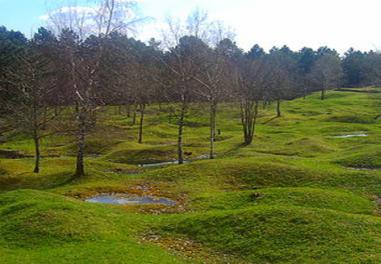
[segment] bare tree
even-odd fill
[[[190,37],[187,30],[196,30],[198,35],[199,33],[200,25],[185,26],[180,20],[175,21],[171,18],[167,18],[167,30],[163,32],[163,44],[168,51],[165,55],[164,59],[160,59],[166,67],[167,71],[165,77],[171,76],[167,81],[167,94],[168,99],[179,103],[177,118],[178,128],[177,150],[178,156],[178,163],[182,165],[184,161],[183,140],[183,134],[186,114],[194,92],[193,90],[195,83],[194,77],[198,69],[194,62],[192,55],[196,54],[196,47],[192,44],[203,42],[195,36]]]
[[[229,93],[229,87],[225,84],[229,83],[229,67],[228,58],[224,54],[225,51],[222,42],[234,39],[234,34],[231,29],[225,27],[223,23],[219,21],[207,22],[207,13],[200,14],[200,11],[197,11],[187,19],[190,25],[203,25],[204,35],[203,39],[208,42],[210,47],[204,46],[199,46],[205,50],[201,50],[197,53],[203,55],[198,57],[201,59],[198,64],[202,70],[193,78],[198,82],[200,86],[196,86],[196,92],[209,102],[210,114],[210,120],[209,124],[210,128],[210,145],[209,158],[214,160],[215,156],[216,126],[217,108],[220,101],[224,99],[228,99]],[[201,26],[196,27],[200,28]]]
[[[41,149],[40,144],[41,139],[48,134],[45,130],[47,123],[55,118],[56,114],[47,110],[48,106],[49,98],[53,97],[56,93],[56,89],[55,69],[52,61],[42,54],[37,45],[34,41],[30,41],[25,49],[20,50],[14,58],[14,64],[6,71],[5,78],[9,85],[6,86],[12,97],[5,100],[1,99],[2,107],[7,110],[6,118],[13,128],[21,132],[26,132],[32,137],[35,151],[35,159],[34,172],[39,174],[40,170]]]
[[[209,105],[209,112],[210,120],[209,124],[210,130],[210,149],[209,158],[214,160],[215,155],[216,127],[217,108],[220,101],[228,99],[229,95],[227,83],[229,76],[229,71],[227,59],[223,54],[223,50],[218,47],[212,49],[206,46],[199,47],[205,49],[198,52],[200,60],[198,64],[202,70],[197,73],[199,74],[193,77],[199,84],[194,91],[204,99],[206,99]]]
[[[126,34],[133,32],[136,25],[142,20],[132,15],[135,2],[129,1],[105,0],[99,0],[94,7],[84,9],[77,6],[63,7],[50,13],[49,20],[54,27],[59,30],[67,28],[71,31],[75,32],[79,38],[78,43],[88,45],[84,50],[93,44],[91,57],[83,51],[79,53],[72,49],[68,45],[68,58],[70,67],[72,87],[75,95],[76,113],[76,118],[78,127],[77,138],[78,149],[77,154],[76,170],[75,174],[79,177],[85,175],[84,164],[84,153],[86,129],[89,117],[93,114],[96,109],[95,91],[99,83],[99,72],[104,52],[104,40],[108,38],[111,33],[116,32],[122,32]],[[94,38],[84,40],[91,34],[98,37]]]
[[[195,9],[188,17],[184,24],[179,20],[168,19],[168,29],[163,38],[166,47],[177,61],[174,65],[166,64],[171,72],[182,80],[182,86],[186,87],[179,98],[182,103],[179,122],[178,154],[180,163],[182,163],[182,143],[183,119],[187,108],[186,104],[187,100],[185,95],[190,96],[190,94],[200,96],[208,101],[210,108],[210,159],[215,158],[214,146],[216,131],[216,116],[218,103],[222,96],[225,87],[222,82],[226,72],[226,57],[219,53],[218,49],[213,49],[210,47],[215,47],[224,39],[234,37],[232,31],[226,29],[221,22],[208,20],[208,13],[199,9]]]
[[[181,164],[184,162],[183,145],[183,133],[185,121],[185,116],[190,104],[194,97],[195,86],[199,85],[194,78],[200,69],[195,63],[197,60],[195,56],[199,50],[198,45],[205,45],[202,41],[194,37],[184,37],[179,40],[179,44],[168,52],[165,57],[164,62],[167,67],[168,71],[172,76],[169,80],[168,86],[169,90],[167,90],[168,98],[171,101],[177,102],[179,104],[177,118],[178,122],[178,138],[177,142],[178,154],[178,163]]]
[[[340,58],[337,54],[328,53],[323,55],[315,62],[309,75],[309,79],[315,86],[317,88],[321,91],[321,100],[325,99],[326,90],[338,87],[342,79],[343,73]]]
[[[195,37],[200,39],[205,40],[209,39],[209,31],[210,23],[208,19],[208,13],[205,11],[197,8],[192,12],[191,12],[186,21],[186,27],[188,36],[189,35],[195,36]]]
[[[244,144],[248,145],[252,143],[254,137],[258,114],[259,114],[259,101],[263,99],[265,84],[265,67],[262,59],[253,60],[250,55],[244,54],[242,50],[238,48],[236,44],[229,39],[225,39],[219,43],[217,47],[219,54],[225,58],[227,63],[227,77],[224,81],[227,86],[226,91],[231,97],[233,101],[239,101],[241,122],[243,133]]]
[[[152,101],[154,100],[153,96],[157,85],[156,86],[157,74],[158,74],[157,69],[155,57],[155,50],[151,47],[146,46],[143,42],[137,42],[135,55],[133,61],[133,68],[130,73],[131,77],[131,82],[133,86],[131,90],[134,100],[138,106],[139,117],[138,138],[138,142],[139,144],[143,143],[143,129],[145,113],[146,106]]]
[[[264,58],[266,70],[265,71],[266,84],[267,100],[272,100],[276,101],[276,116],[281,118],[281,101],[284,99],[291,98],[296,93],[296,89],[292,89],[297,87],[297,62],[293,52],[285,46],[281,49],[273,48],[270,52],[270,54],[266,55]]]
[[[238,95],[240,99],[241,121],[242,126],[244,135],[244,144],[248,145],[252,143],[255,133],[256,125],[259,112],[259,102],[263,97],[264,84],[265,80],[264,76],[265,72],[262,60],[251,61],[243,58],[239,66],[238,70],[235,74],[235,80],[237,87],[238,91]]]

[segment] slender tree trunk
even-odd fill
[[[241,122],[243,130],[244,138],[244,144],[247,144],[247,120],[246,115],[247,111],[246,110],[246,106],[247,102],[245,101],[246,102],[241,101],[240,106],[240,110]]]
[[[251,133],[250,138],[251,138],[250,145],[255,135],[256,124],[258,115],[258,110],[259,102],[257,101],[255,101],[254,107],[254,111],[252,119],[251,129]]]
[[[140,144],[142,143],[143,131],[144,116],[145,110],[146,105],[144,104],[140,104],[140,119],[139,126],[138,143]]]
[[[78,177],[81,177],[85,175],[84,164],[84,152],[85,140],[86,120],[86,113],[84,108],[80,107],[78,110],[77,114],[78,130],[77,140],[78,148],[77,152],[76,169],[75,175]]]
[[[178,164],[182,164],[184,163],[183,144],[183,135],[184,121],[186,109],[186,102],[183,100],[181,108],[180,115],[178,122]]]
[[[33,172],[35,173],[39,173],[40,169],[40,150],[39,131],[38,112],[38,105],[36,95],[34,94],[33,98],[34,98],[33,102],[32,115],[33,135],[33,139],[35,147],[35,164]],[[45,121],[45,114],[43,117],[43,121]]]
[[[173,110],[171,106],[167,109],[169,110],[168,118],[168,122],[171,123],[172,123],[173,115]]]
[[[131,108],[129,103],[127,106],[126,104],[126,114],[129,119],[131,116]]]
[[[43,124],[41,128],[43,129],[41,130],[45,130],[46,129],[47,119],[48,111],[48,107],[45,106],[43,109]]]
[[[214,148],[216,132],[216,118],[217,104],[214,99],[211,101],[210,110],[210,159],[214,159],[215,157]]]
[[[132,119],[132,125],[134,126],[136,124],[137,106],[138,105],[134,104],[133,114]]]
[[[303,99],[306,99],[308,92],[308,90],[309,82],[305,80],[303,82],[304,87],[303,90]]]
[[[39,136],[37,130],[38,129],[35,129],[33,137],[34,141],[35,149],[35,160],[34,173],[39,173],[40,171],[40,141]]]
[[[277,99],[277,106],[276,107],[277,117],[281,117],[281,100],[279,99]]]
[[[324,87],[321,91],[321,100],[325,100],[325,95],[326,91]]]

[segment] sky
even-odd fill
[[[167,16],[185,18],[194,8],[199,8],[208,12],[210,19],[224,21],[224,24],[233,28],[236,34],[236,41],[239,46],[247,50],[256,43],[267,49],[276,46],[287,45],[294,50],[298,50],[305,46],[316,48],[323,46],[328,46],[334,48],[343,53],[351,47],[366,51],[371,49],[376,50],[381,49],[381,35],[379,13],[381,9],[381,0],[139,0],[139,9],[143,16],[151,17],[150,23],[146,23],[140,30],[138,38],[146,41],[151,37],[160,38],[160,27]],[[46,23],[42,18],[47,11],[58,4],[60,0],[0,0],[0,25],[4,25],[10,29],[22,31],[29,38],[35,30]],[[80,5],[87,5],[86,0],[78,0]]]

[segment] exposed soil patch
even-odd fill
[[[244,263],[237,260],[226,254],[214,252],[205,248],[202,244],[185,238],[163,236],[156,234],[147,234],[142,237],[143,241],[157,244],[165,248],[174,254],[179,254],[187,259],[192,260],[199,260],[201,257],[203,261],[202,263],[214,264],[225,263]]]

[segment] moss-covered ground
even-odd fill
[[[217,158],[213,160],[202,159],[208,152],[208,106],[201,104],[192,105],[187,117],[184,139],[186,158],[192,162],[186,164],[144,168],[140,164],[171,161],[176,159],[176,121],[168,112],[169,105],[153,105],[148,108],[144,130],[144,144],[137,144],[137,125],[131,125],[131,117],[116,107],[104,107],[98,112],[96,126],[87,134],[86,156],[86,176],[78,179],[73,176],[75,161],[75,137],[69,133],[60,132],[43,139],[41,173],[33,174],[33,143],[27,135],[16,133],[2,136],[0,146],[0,263],[381,263],[381,221],[379,205],[381,194],[381,89],[373,88],[336,91],[329,92],[326,100],[321,101],[318,94],[282,103],[282,117],[275,119],[275,105],[262,107],[254,141],[251,146],[243,146],[238,107],[233,104],[220,104],[217,123],[221,132],[216,141]],[[101,193],[122,193],[170,198],[178,203],[170,207],[154,205],[120,206],[87,203],[83,199]]]

